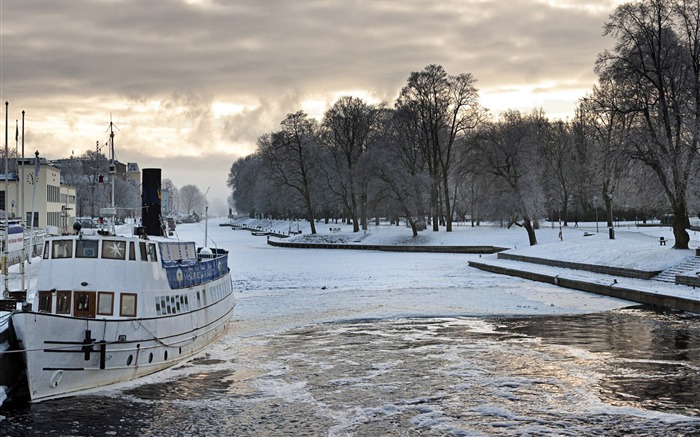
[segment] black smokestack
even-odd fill
[[[145,228],[147,235],[158,236],[163,236],[161,221],[161,169],[149,168],[151,169],[143,169],[142,200],[142,223]]]

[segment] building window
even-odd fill
[[[127,293],[122,293],[120,296],[120,316],[125,317],[136,317],[137,294]]]
[[[70,314],[71,302],[71,291],[58,291],[57,294],[56,314]]]
[[[98,292],[98,306],[97,313],[100,315],[113,315],[113,304],[114,292]]]
[[[39,296],[38,305],[39,305],[38,312],[51,312],[52,308],[52,291],[39,291]]]
[[[32,213],[27,211],[26,216],[26,221],[28,225],[37,228],[39,227],[39,212],[34,212],[33,219],[32,221]]]

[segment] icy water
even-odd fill
[[[468,317],[361,320],[317,324],[223,342],[209,354],[189,362],[159,380],[114,391],[35,404],[3,406],[0,436],[82,435],[305,436],[352,436],[613,435],[658,436],[700,435],[700,318],[642,308],[630,308],[585,315],[496,318]]]

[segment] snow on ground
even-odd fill
[[[444,232],[444,226],[438,233],[428,229],[413,237],[410,230],[404,226],[392,226],[387,224],[371,226],[368,230],[353,234],[351,225],[335,224],[316,224],[318,235],[310,235],[309,223],[264,220],[238,219],[236,223],[254,228],[258,227],[284,233],[299,226],[302,234],[290,237],[285,241],[377,245],[421,245],[450,246],[486,245],[508,248],[515,254],[574,262],[645,270],[650,271],[667,269],[694,255],[694,250],[672,250],[674,242],[672,230],[669,226],[638,227],[633,223],[625,223],[615,228],[615,239],[610,239],[607,227],[599,225],[597,233],[595,223],[581,223],[576,227],[562,227],[562,240],[559,239],[559,224],[544,223],[536,232],[538,245],[530,247],[525,229],[515,226],[509,229],[489,223],[481,226],[455,225],[452,232]],[[700,233],[691,230],[691,247],[700,247]],[[658,239],[662,236],[668,241],[667,245],[661,246]],[[340,232],[330,232],[331,228],[340,229]]]

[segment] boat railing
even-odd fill
[[[163,265],[165,269],[169,284],[172,289],[178,289],[191,287],[215,280],[227,274],[228,272],[228,255],[224,254],[213,258],[200,258],[196,260],[192,259],[163,261]]]

